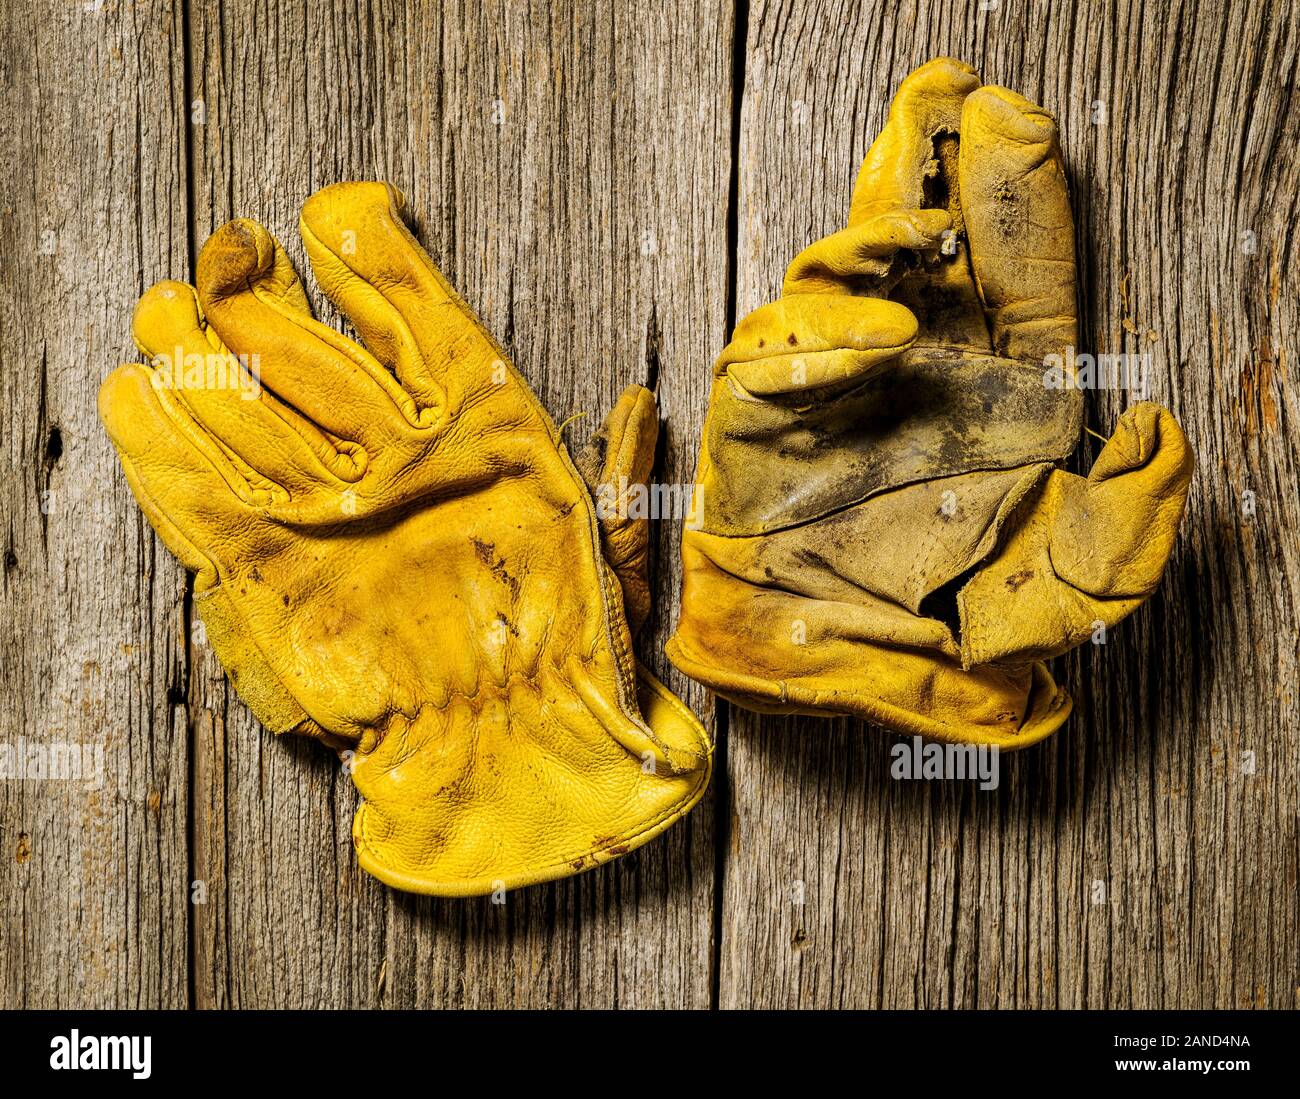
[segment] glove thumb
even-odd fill
[[[605,559],[617,577],[623,590],[625,614],[634,636],[649,615],[650,606],[648,565],[649,551],[649,509],[636,503],[635,496],[646,492],[657,443],[659,427],[655,394],[641,385],[627,386],[599,430],[575,458],[575,463],[595,502]]]
[[[968,667],[989,662],[1052,658],[1086,641],[1100,626],[1109,628],[1132,612],[1155,590],[1173,547],[1186,501],[1194,461],[1186,437],[1170,413],[1154,404],[1141,403],[1124,414],[1086,479],[1057,470],[1000,552],[959,593],[963,662]]]
[[[1080,590],[1099,597],[1146,597],[1155,590],[1173,547],[1186,501],[1194,461],[1186,436],[1168,410],[1144,401],[1124,414],[1086,479],[1071,482],[1051,539],[1051,559],[1056,575]]]

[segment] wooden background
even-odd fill
[[[0,309],[3,595],[0,623],[0,737],[103,745],[103,786],[0,781],[0,1007],[332,1007],[339,1006],[1296,1007],[1300,996],[1298,663],[1300,410],[1290,376],[1299,364],[1297,3],[813,0],[439,4],[248,0],[6,2],[0,6]],[[313,189],[346,177],[390,178],[406,191],[430,252],[505,345],[556,417],[593,412],[570,431],[579,444],[625,382],[655,384],[667,426],[658,479],[690,480],[711,363],[736,317],[774,296],[784,264],[805,244],[843,224],[855,170],[905,73],[944,52],[1045,104],[1061,120],[1078,221],[1088,347],[1152,354],[1152,394],[1180,417],[1199,458],[1186,523],[1160,593],[1107,642],[1058,662],[1078,708],[1062,733],[1004,764],[1001,789],[890,781],[887,734],[855,722],[763,719],[722,707],[667,668],[661,649],[675,616],[677,528],[657,529],[658,612],[642,652],[718,729],[718,782],[688,822],[634,855],[576,879],[512,894],[505,905],[415,898],[387,890],[355,868],[349,829],[357,795],[330,754],[258,729],[193,631],[186,580],[136,508],[94,414],[98,381],[132,351],[128,317],[137,295],[160,277],[189,277],[206,234],[236,214],[262,219],[301,261],[295,211]],[[1089,425],[1106,434],[1128,397],[1111,393],[1090,401]]]

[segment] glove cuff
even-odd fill
[[[761,676],[748,667],[726,666],[717,652],[705,658],[690,648],[679,631],[666,645],[668,657],[679,670],[736,704],[758,712],[826,717],[851,716],[874,722],[894,732],[919,735],[947,742],[995,745],[1004,750],[1020,749],[1048,737],[1062,725],[1073,708],[1069,695],[1056,685],[1045,664],[1035,661],[1016,670],[986,667],[966,671],[930,656],[847,643],[849,663],[826,666],[792,677],[778,679]],[[972,713],[992,708],[1000,721],[977,722]],[[937,719],[935,713],[953,714],[953,720]]]

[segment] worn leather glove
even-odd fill
[[[594,505],[544,408],[403,224],[400,195],[383,183],[343,183],[318,192],[304,207],[299,228],[321,287],[354,325],[364,347],[315,320],[287,254],[260,224],[239,219],[216,231],[199,256],[197,289],[167,281],[147,292],[135,312],[134,337],[153,364],[121,366],[102,385],[99,410],[141,508],[172,552],[195,574],[195,604],[213,648],[244,701],[270,730],[306,733],[352,753],[352,775],[363,799],[352,834],[362,868],[396,888],[441,895],[470,895],[535,883],[582,871],[644,844],[690,810],[710,777],[710,745],[695,716],[635,661],[619,577],[605,564]],[[601,474],[646,475],[657,429],[652,397],[636,386],[621,399],[604,434],[615,441]],[[644,544],[612,517],[615,565],[645,611]]]
[[[985,87],[964,63],[938,58],[906,78],[858,176],[847,228],[810,246],[787,270],[782,297],[744,318],[717,362],[697,477],[703,496],[702,523],[684,533],[684,609],[668,655],[681,670],[741,705],[768,711],[862,716],[897,731],[1011,748],[1031,743],[1059,728],[1071,706],[1043,663],[1129,615],[1158,584],[1184,509],[1193,461],[1185,437],[1169,413],[1147,402],[1126,411],[1086,479],[1056,469],[1081,437],[1082,394],[1077,386],[1074,237],[1055,123],[1042,109],[1003,88]]]

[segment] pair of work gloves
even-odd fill
[[[362,798],[352,832],[361,867],[393,887],[438,895],[474,895],[551,880],[595,866],[644,844],[692,809],[708,783],[712,744],[696,716],[635,659],[632,635],[649,613],[648,523],[609,492],[630,493],[650,476],[659,423],[652,393],[633,385],[575,461],[537,398],[405,227],[400,194],[385,183],[331,185],[306,202],[299,228],[320,287],[352,324],[360,343],[315,320],[287,254],[261,225],[241,219],[219,228],[200,253],[195,286],[165,281],[147,292],[135,310],[134,337],[150,363],[121,366],[102,385],[99,410],[137,500],[162,540],[195,576],[194,601],[210,644],[249,709],[272,731],[312,735],[345,754]],[[1157,585],[1183,510],[1192,459],[1173,418],[1149,403],[1127,411],[1086,481],[1054,468],[1076,447],[1082,422],[1079,390],[1044,384],[1044,356],[1066,356],[1055,377],[1070,379],[1075,335],[1074,240],[1054,124],[1041,110],[942,58],[908,77],[861,172],[847,229],[809,247],[789,268],[782,298],[745,318],[718,362],[698,476],[703,510],[683,535],[684,607],[668,655],[679,668],[724,696],[759,710],[864,716],[895,730],[1015,747],[1049,734],[1070,708],[1042,662],[1128,614]]]

